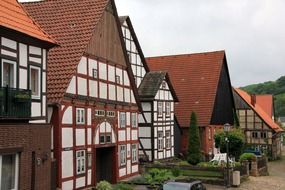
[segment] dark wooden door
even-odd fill
[[[115,170],[113,159],[116,159],[112,157],[114,156],[115,147],[109,147],[105,148],[97,148],[96,151],[96,181],[97,183],[103,180],[105,180],[111,183],[114,183],[113,179],[114,179],[113,177]]]

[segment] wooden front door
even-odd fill
[[[96,176],[96,183],[101,182],[99,181],[105,180],[111,183],[115,183],[114,178],[115,172],[116,172],[114,159],[115,151],[115,147],[105,147],[103,148],[96,148],[96,172],[95,170]]]

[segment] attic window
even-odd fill
[[[162,83],[162,89],[165,89],[166,87],[166,82],[164,80]]]

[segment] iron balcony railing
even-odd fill
[[[18,119],[16,118],[23,119],[23,118],[27,119],[31,117],[31,92],[30,90],[18,89],[7,87],[0,87],[0,118],[13,119]]]

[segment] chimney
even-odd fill
[[[257,95],[253,94],[251,96],[251,103],[254,107],[256,103],[256,96]]]

